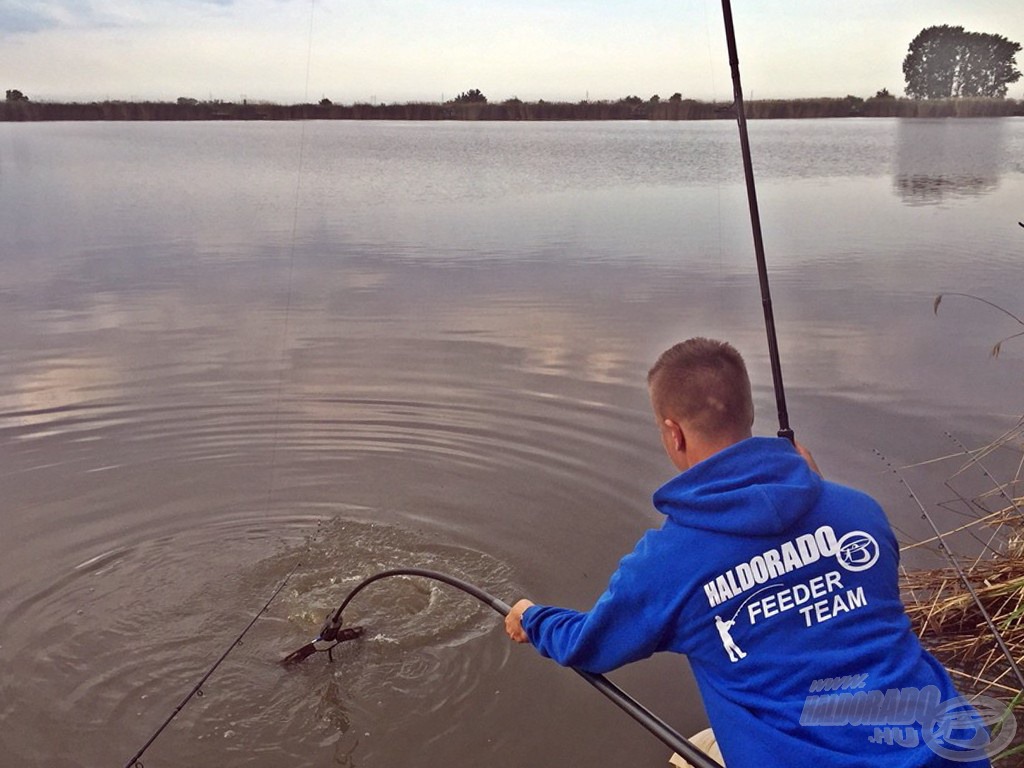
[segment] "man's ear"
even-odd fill
[[[665,418],[663,424],[669,435],[669,445],[677,452],[684,452],[686,445],[686,437],[679,423],[671,419]]]

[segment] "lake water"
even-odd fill
[[[369,588],[345,615],[368,626],[367,639],[341,647],[332,667],[319,656],[288,672],[272,662],[307,641],[357,580],[388,566],[428,566],[466,577],[501,596],[587,607],[642,530],[658,523],[649,494],[670,475],[646,403],[645,372],[662,348],[695,334],[729,339],[745,354],[755,383],[759,433],[775,432],[774,406],[735,124],[723,123],[289,123],[0,125],[0,475],[0,761],[3,765],[120,766],[137,750],[255,614],[288,572],[301,563],[271,609],[143,758],[146,766],[532,766],[664,764],[662,746],[570,673],[505,640],[497,616],[445,588],[403,579]],[[1014,424],[1022,409],[1024,339],[1012,341],[992,360],[989,347],[1021,327],[979,301],[949,296],[933,315],[936,294],[961,291],[1024,312],[1024,119],[997,120],[755,122],[750,127],[791,422],[829,476],[877,495],[906,537],[921,534],[917,513],[873,451],[902,466],[959,451],[945,433],[977,446]],[[683,660],[658,657],[611,677],[685,733],[704,727],[704,714]],[[906,471],[924,497],[941,497],[948,467]]]

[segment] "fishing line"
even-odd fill
[[[283,361],[288,349],[295,255],[296,249],[301,186],[306,146],[306,121],[302,119],[301,124],[288,261],[288,271],[282,337],[281,365],[276,385],[268,486],[264,504],[264,514],[268,513],[271,506],[275,489],[278,447],[280,435],[280,416],[285,377],[285,366]],[[301,560],[293,566],[263,606],[239,635],[209,669],[141,748],[126,764],[126,768],[143,768],[140,758],[194,696],[203,696],[202,686],[232,651],[241,644],[244,637],[260,617],[264,614],[295,572],[302,565]],[[304,89],[305,99],[308,103],[314,23],[315,0],[310,1],[310,18],[307,41],[307,57]]]
[[[311,642],[284,658],[282,664],[294,664],[317,652],[329,652],[341,641],[353,638],[340,636],[347,630],[342,629],[342,614],[357,594],[371,584],[386,578],[402,576],[415,576],[429,579],[446,584],[467,593],[503,616],[509,613],[510,605],[474,585],[452,576],[440,572],[417,568],[399,568],[380,572],[365,579],[354,587],[333,614],[328,614],[320,635]],[[722,768],[719,764],[697,748],[668,724],[619,688],[602,675],[571,668],[579,675],[669,748],[682,756],[696,768]],[[313,647],[317,642],[335,642],[328,648],[321,649]],[[348,628],[357,631],[356,637],[362,634],[362,627]]]
[[[1007,493],[1003,484],[998,481],[981,461],[981,455],[988,455],[987,449],[980,450],[977,455],[966,447],[962,442],[947,430],[944,435],[960,447],[967,459],[967,464],[945,482],[945,486],[958,496],[961,502],[969,509],[974,506],[980,507],[984,512],[989,510],[980,502],[989,494],[984,494],[976,499],[977,503],[973,504],[962,496],[952,485],[952,479],[965,471],[967,467],[973,464],[979,468],[987,480],[993,484],[996,495],[1001,496],[1019,516],[1023,512],[1015,499]],[[971,570],[978,565],[984,558],[987,550],[995,554],[999,554],[992,545],[1006,524],[1005,520],[996,526],[987,542],[983,542],[970,531],[970,535],[978,541],[984,547],[970,567]]]
[[[726,290],[721,278],[724,272],[723,257],[722,185],[721,174],[716,172],[715,176],[716,182],[715,186],[716,192],[717,256],[719,279],[717,288],[719,306],[725,306],[728,304],[723,300]],[[714,69],[715,69],[712,47],[708,4],[709,0],[704,0],[702,7],[703,11],[708,62],[708,71],[711,82],[712,100],[712,110],[717,111],[718,92]],[[716,161],[717,167],[718,153],[716,152],[712,154]]]
[[[984,606],[972,583],[959,562],[946,545],[944,537],[916,493],[902,475],[880,451],[873,449],[876,455],[896,477],[919,509],[922,518],[926,521],[933,532],[939,548],[952,567],[979,611],[986,625],[992,634],[1001,652],[1006,658],[1010,668],[1019,682],[1022,690],[1024,690],[1024,676],[1002,635]]]
[[[794,435],[789,426],[772,308],[746,126],[731,10],[729,0],[722,1],[734,88],[735,102],[741,145],[765,320],[779,419],[779,436],[793,441]],[[410,568],[384,571],[366,579],[355,587],[343,601],[333,615],[328,615],[319,635],[311,642],[286,657],[282,663],[296,663],[321,650],[315,644],[323,642],[332,644],[324,649],[329,655],[338,642],[350,638],[342,628],[342,617],[344,610],[358,593],[371,584],[382,579],[397,576],[418,576],[443,582],[470,594],[502,615],[507,615],[510,609],[507,604],[470,584],[438,572]],[[677,732],[603,677],[578,669],[573,670],[668,746],[698,768],[714,768],[718,764],[691,744]],[[357,626],[351,636],[358,637],[363,631]]]
[[[789,428],[773,314],[770,296],[742,96],[731,10],[729,0],[722,1],[734,88],[735,104],[738,123],[765,320],[780,425],[779,436],[793,440],[793,431]],[[398,569],[377,574],[359,584],[328,619],[318,638],[287,657],[286,661],[299,661],[320,650],[314,646],[319,642],[333,642],[327,653],[341,640],[360,636],[361,630],[352,627],[347,634],[341,629],[342,612],[356,594],[371,583],[391,576],[421,576],[446,583],[475,597],[502,615],[507,615],[510,609],[506,603],[467,583],[446,575],[421,569]],[[602,676],[575,669],[578,674],[669,747],[699,768],[714,768],[717,764],[665,723]],[[296,563],[267,601],[235,640],[212,666],[144,745],[126,764],[126,768],[142,768],[141,756],[193,697],[201,694],[203,685],[268,608],[301,563]],[[293,212],[283,336],[283,357],[288,343],[302,173],[305,157],[306,127],[303,119],[301,127],[298,166]],[[277,384],[270,476],[266,502],[268,510],[273,497],[280,427],[280,413],[286,368],[282,365]],[[305,96],[308,102],[315,0],[311,0],[306,72]]]
[[[264,512],[269,511],[275,488],[278,448],[280,432],[280,415],[285,377],[285,360],[289,343],[291,308],[293,297],[293,283],[302,179],[304,169],[307,138],[306,121],[303,117],[300,121],[300,137],[295,186],[288,260],[288,270],[286,282],[286,295],[282,334],[281,367],[278,377],[274,399],[275,405],[273,422],[274,426],[272,442],[268,489]],[[308,102],[314,23],[315,0],[310,1],[310,19],[307,41],[307,55],[304,91],[304,101]]]
[[[709,65],[709,76],[711,80],[712,90],[712,105],[716,105],[718,92],[715,75],[714,66],[714,57],[712,51],[712,47],[710,27],[710,15],[708,12],[708,4],[709,0],[705,0],[702,6],[705,24],[705,29],[706,45],[708,53]]]
[[[997,494],[1001,496],[1014,510],[1019,515],[1024,514],[1017,501],[1008,494],[1003,484],[997,480],[982,462],[980,456],[976,456],[956,437],[951,432],[945,431],[945,436],[952,441],[963,450],[964,454],[968,457],[968,463],[976,465],[982,472],[985,477],[992,483]]]

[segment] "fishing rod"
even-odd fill
[[[511,611],[508,604],[474,585],[445,573],[419,568],[400,568],[380,572],[364,579],[352,589],[333,614],[328,614],[320,633],[315,639],[282,659],[281,663],[287,665],[295,664],[318,652],[328,652],[329,659],[333,659],[331,652],[338,643],[363,634],[363,627],[342,628],[342,614],[356,595],[371,584],[386,578],[404,576],[416,576],[444,583],[468,594],[505,617]],[[721,768],[721,766],[696,747],[669,725],[602,675],[571,668],[579,675],[668,747],[683,757],[695,768]],[[323,643],[330,644],[323,648],[317,646]]]
[[[236,646],[240,645],[248,632],[262,615],[266,612],[273,601],[286,585],[301,563],[296,563],[274,591],[261,609],[255,614],[251,620],[238,636],[202,677],[138,751],[125,763],[125,768],[143,768],[141,761],[142,756],[194,696],[203,696],[202,687],[205,683]]]
[[[879,459],[883,461],[905,489],[921,513],[921,518],[925,520],[933,532],[939,548],[951,566],[978,610],[985,624],[993,636],[997,646],[1006,659],[1010,670],[1024,690],[1024,675],[1011,651],[1008,647],[1002,634],[990,615],[962,566],[947,545],[943,535],[920,499],[903,476],[880,451],[875,448],[874,452]]]
[[[733,86],[735,108],[740,140],[746,186],[767,338],[779,424],[778,436],[794,442],[795,436],[789,424],[773,310],[752,164],[740,76],[738,56],[730,0],[722,0],[724,21]]]
[[[756,596],[766,591],[783,588],[786,585],[779,583],[774,584],[770,584],[757,590],[750,595],[742,602],[740,604],[730,619],[730,621],[734,621],[743,607],[744,607]]]

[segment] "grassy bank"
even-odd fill
[[[343,105],[330,103],[285,105],[262,103],[199,102],[185,98],[176,102],[143,102],[109,101],[85,103],[62,103],[24,100],[0,102],[0,121],[12,122],[33,121],[111,120],[130,121],[288,120],[307,119],[340,120],[481,120],[485,121],[544,120],[693,120],[732,119],[730,104],[681,99],[560,102],[507,100],[503,102],[368,104]],[[751,119],[788,119],[854,117],[893,117],[912,118],[1024,116],[1024,100],[964,99],[921,100],[889,98],[862,99],[850,96],[842,98],[746,101],[747,116]]]

